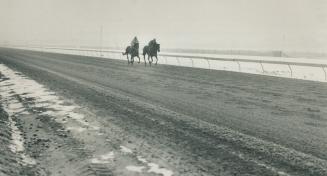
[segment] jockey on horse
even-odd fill
[[[139,46],[139,42],[136,36],[135,36],[131,42],[131,46],[132,48],[137,50],[138,53]]]
[[[143,51],[143,57],[145,62],[145,55],[148,55],[148,60],[151,67],[151,63],[153,62],[153,58],[152,57],[155,57],[156,59],[156,63],[155,63],[156,65],[158,61],[157,52],[160,52],[160,43],[159,45],[156,41],[156,39],[151,40],[148,44],[148,46],[144,46]],[[151,57],[151,61],[150,60]]]
[[[156,44],[156,39],[155,38],[149,42],[148,45],[150,47],[152,47],[156,45],[157,43]]]
[[[139,58],[139,62],[137,63],[140,63],[139,50],[139,42],[136,36],[135,36],[131,42],[131,46],[129,46],[126,48],[124,53],[123,54],[123,55],[127,55],[128,65],[129,63],[133,64],[134,60],[134,56],[135,57]],[[129,61],[128,53],[129,54],[131,55],[131,61]]]

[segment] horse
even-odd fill
[[[144,46],[143,51],[143,56],[145,64],[146,64],[145,57],[146,53],[148,56],[148,61],[151,67],[151,63],[153,62],[153,55],[156,59],[156,64],[155,62],[156,66],[158,61],[157,53],[160,52],[160,44],[154,44],[151,46],[147,46],[149,45]],[[151,62],[150,60],[151,57]]]
[[[134,47],[129,46],[125,49],[125,53],[121,53],[124,55],[127,55],[127,60],[129,65],[130,63],[133,64],[134,62],[134,57],[137,57],[139,60],[138,64],[139,62],[140,64],[139,50],[138,52],[139,47],[138,46]],[[132,55],[131,56],[131,61],[129,61],[129,57],[128,54]]]

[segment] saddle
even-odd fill
[[[139,43],[134,43],[133,47],[132,45],[131,47],[131,51],[136,53],[137,55],[139,52]]]
[[[133,43],[135,44],[130,47],[133,49],[134,49],[138,50],[139,48],[139,43]]]

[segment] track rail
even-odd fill
[[[168,60],[175,60],[177,66],[187,66],[182,62],[188,60],[192,63],[188,67],[197,67],[194,61],[204,60],[207,66],[202,66],[201,68],[205,67],[207,69],[214,69],[214,61],[227,62],[231,62],[237,64],[238,69],[234,71],[243,72],[242,64],[249,63],[254,63],[258,64],[257,70],[263,74],[269,74],[264,68],[264,64],[270,64],[285,65],[287,69],[288,75],[285,77],[295,78],[299,78],[294,76],[294,71],[292,67],[296,66],[307,67],[312,67],[315,69],[319,69],[324,78],[318,81],[327,81],[327,72],[326,74],[327,66],[327,60],[319,59],[310,59],[292,58],[278,57],[256,56],[230,55],[221,55],[199,54],[161,53],[158,55],[165,59],[165,64],[168,64]],[[106,55],[113,54],[109,57],[115,57],[115,59],[126,59],[121,55],[122,51],[120,50],[96,49],[73,48],[53,47],[35,47],[17,46],[12,48],[34,50],[46,52],[59,51],[63,53],[71,52],[70,54],[94,56],[99,57],[104,57]]]

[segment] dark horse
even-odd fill
[[[151,63],[153,62],[153,55],[156,59],[156,64],[155,62],[156,66],[158,61],[157,53],[160,52],[160,44],[154,44],[151,46],[144,46],[143,51],[143,55],[145,64],[146,64],[145,57],[146,53],[148,56],[148,61],[151,67]],[[150,60],[151,57],[151,62]]]
[[[139,51],[137,50],[139,50],[139,46],[137,44],[136,47],[133,47],[129,46],[125,49],[125,53],[121,53],[124,55],[127,55],[127,60],[129,65],[130,63],[133,64],[134,62],[134,57],[135,57],[139,58],[139,62],[137,63],[140,63]],[[129,53],[131,56],[131,61],[129,61],[129,55],[128,57]]]

